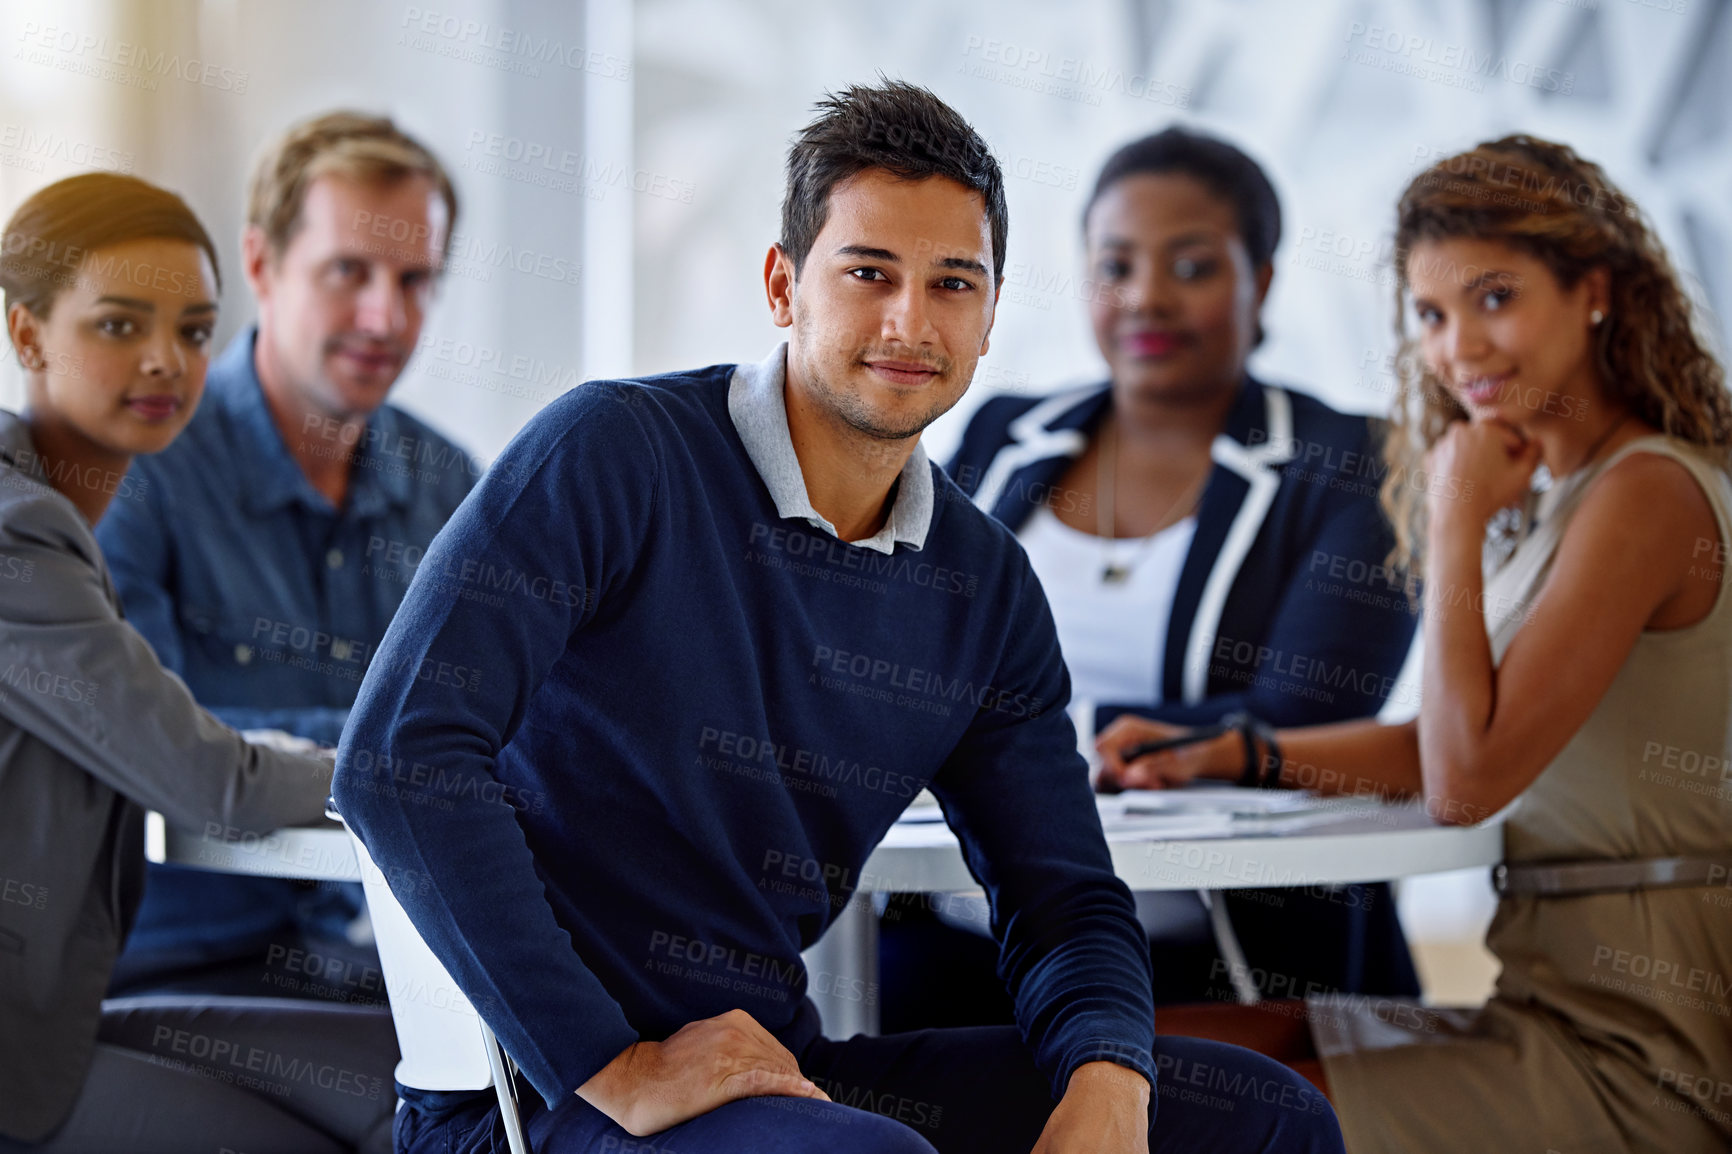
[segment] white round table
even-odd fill
[[[1234,822],[1233,836],[1166,839],[1133,832],[1107,834],[1116,874],[1133,890],[1201,890],[1349,884],[1494,865],[1502,860],[1502,828],[1495,823],[1469,827],[1439,826],[1415,805],[1389,805],[1367,799],[1347,798],[1326,802],[1326,811],[1294,815]],[[861,890],[905,892],[960,892],[978,890],[954,839],[921,824],[897,823],[862,868]]]
[[[1172,838],[1133,832],[1107,833],[1115,870],[1133,891],[1190,890],[1205,895],[1216,936],[1244,1001],[1255,1001],[1256,993],[1242,977],[1247,970],[1217,892],[1237,888],[1344,885],[1495,865],[1502,860],[1502,828],[1496,821],[1472,827],[1439,826],[1414,805],[1388,805],[1365,799],[1339,799],[1321,812],[1235,821],[1231,836]],[[165,829],[161,860],[227,872],[321,880],[360,881],[360,871],[349,835],[336,823],[281,829],[265,836],[230,839]],[[878,1032],[877,921],[869,897],[847,902],[820,941],[805,953],[814,998],[830,1036]],[[902,822],[893,827],[862,868],[858,892],[968,893],[980,890],[947,828],[932,823]]]

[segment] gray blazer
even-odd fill
[[[113,964],[138,906],[144,879],[143,812],[156,809],[174,826],[197,831],[217,822],[234,836],[315,821],[322,815],[332,772],[326,763],[250,745],[200,707],[182,682],[161,667],[147,642],[122,619],[121,605],[92,534],[73,504],[46,484],[24,423],[0,410],[0,1136],[32,1143],[50,1135],[67,1116],[84,1082],[96,1040],[100,1007]]]

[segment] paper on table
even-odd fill
[[[1273,791],[1214,786],[1203,786],[1159,791],[1130,791],[1097,800],[1107,835],[1173,838],[1280,835],[1319,825],[1328,824],[1379,805],[1375,798],[1323,798],[1307,791]]]
[[[1278,833],[1340,818],[1344,799],[1325,799],[1304,791],[1275,791],[1208,786],[1177,789],[1129,791],[1095,798],[1104,831],[1110,839],[1208,839],[1260,833]],[[925,792],[912,803],[885,840],[896,846],[920,846],[942,844],[953,839],[935,799]]]
[[[1108,840],[1187,840],[1230,837],[1239,832],[1233,815],[1228,813],[1180,813],[1128,817],[1113,819],[1103,814],[1103,828]]]
[[[1229,813],[1180,813],[1110,817],[1103,812],[1103,828],[1109,839],[1132,838],[1167,840],[1228,837],[1236,833],[1234,816]],[[954,844],[954,836],[935,807],[923,808],[905,814],[886,834],[882,844],[894,848],[919,848]]]
[[[1131,790],[1097,799],[1104,819],[1109,812],[1122,815],[1190,813],[1222,813],[1252,816],[1299,812],[1317,807],[1320,798],[1306,791],[1283,791],[1210,786],[1164,790]]]

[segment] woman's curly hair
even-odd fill
[[[1397,396],[1384,443],[1385,473],[1380,497],[1397,535],[1393,560],[1418,576],[1425,510],[1422,464],[1424,456],[1454,422],[1469,419],[1465,410],[1427,369],[1404,322],[1409,260],[1416,243],[1457,237],[1501,242],[1542,262],[1567,290],[1596,267],[1609,272],[1610,302],[1605,321],[1594,328],[1594,354],[1602,387],[1642,420],[1672,436],[1709,449],[1724,466],[1732,462],[1732,397],[1664,249],[1632,200],[1613,185],[1602,169],[1565,146],[1526,135],[1511,135],[1445,159],[1413,179],[1399,200],[1394,248],[1396,259]]]

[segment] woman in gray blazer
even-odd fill
[[[394,1043],[383,1011],[249,999],[102,1001],[112,967],[139,901],[144,877],[144,813],[153,808],[178,827],[247,836],[321,818],[331,775],[331,761],[252,744],[205,712],[127,623],[90,529],[112,502],[138,498],[127,469],[133,455],[163,449],[189,420],[202,391],[217,306],[217,254],[202,225],[178,197],[135,178],[102,172],[59,181],[26,200],[0,235],[0,275],[9,337],[23,370],[28,402],[23,416],[0,411],[0,1151],[340,1150],[389,1124]]]

